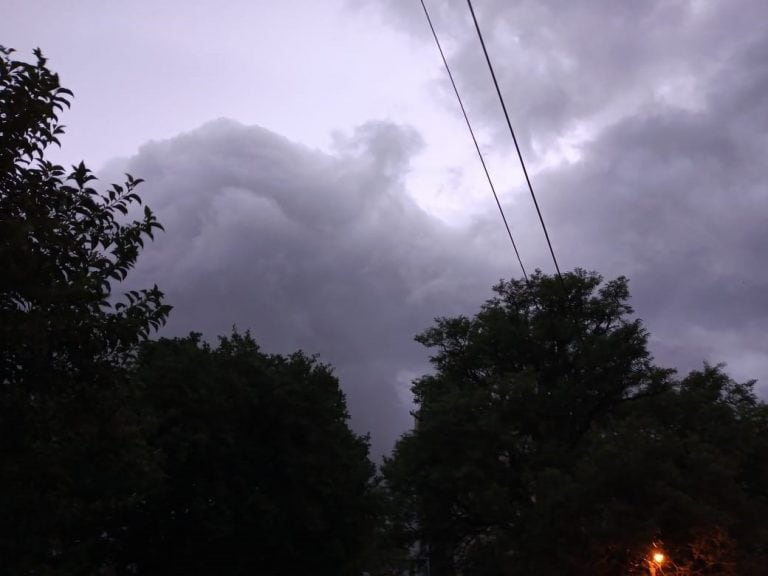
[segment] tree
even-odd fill
[[[115,522],[151,484],[155,466],[143,443],[131,405],[127,376],[129,364],[138,344],[163,323],[170,309],[157,287],[127,293],[123,302],[115,298],[112,285],[125,279],[145,243],[161,227],[148,207],[138,221],[127,217],[130,206],[141,201],[135,190],[142,180],[132,178],[101,193],[90,186],[95,178],[83,163],[69,171],[44,159],[46,149],[64,132],[58,116],[73,94],[62,86],[38,49],[34,64],[12,59],[12,49],[0,47],[0,302],[0,450],[4,462],[0,474],[0,553],[6,573],[93,573],[107,566],[117,542]]]
[[[416,339],[434,350],[435,373],[418,379],[414,385],[416,428],[402,437],[384,468],[386,482],[401,511],[397,523],[405,543],[428,550],[434,576],[460,574],[614,574],[648,570],[644,563],[653,542],[661,540],[680,565],[693,565],[691,549],[711,536],[730,546],[748,531],[761,532],[754,513],[745,521],[736,520],[750,506],[764,502],[765,469],[754,466],[754,457],[765,458],[765,410],[747,385],[735,384],[718,369],[708,369],[677,382],[672,371],[655,366],[647,350],[647,334],[639,320],[632,320],[627,281],[623,277],[603,284],[600,276],[578,270],[559,279],[536,273],[528,281],[501,282],[476,317],[443,318]],[[742,448],[734,451],[731,441],[738,436]],[[748,554],[755,559],[764,540]],[[746,490],[744,474],[753,475]]]
[[[164,322],[169,311],[158,288],[128,292],[121,301],[113,291],[135,264],[146,239],[161,227],[147,207],[139,220],[132,220],[131,206],[141,201],[135,190],[142,180],[132,178],[101,193],[91,186],[95,176],[81,163],[70,172],[45,160],[45,150],[64,131],[57,118],[73,94],[62,87],[38,50],[34,65],[12,59],[12,50],[0,48],[0,271],[0,500],[0,557],[4,574],[245,574],[359,574],[366,557],[377,511],[367,439],[349,430],[345,399],[330,368],[300,353],[286,357],[262,354],[250,336],[234,334],[212,349],[196,336],[149,343],[148,336]]]
[[[144,390],[144,409],[154,422],[149,438],[150,446],[164,456],[164,489],[148,500],[130,524],[132,561],[142,574],[181,574],[360,575],[374,528],[375,503],[372,491],[373,464],[368,460],[368,441],[349,430],[345,398],[330,368],[301,353],[285,356],[263,354],[250,336],[233,333],[214,348],[200,341],[199,335],[144,344],[136,375]]]
[[[768,407],[754,395],[753,382],[737,383],[727,376],[721,367],[705,365],[702,370],[694,371],[676,383],[672,390],[619,414],[608,435],[594,441],[582,483],[593,482],[606,493],[632,495],[605,507],[614,525],[623,526],[628,536],[632,535],[631,525],[643,523],[661,537],[671,562],[664,573],[683,575],[757,575],[763,573],[768,557],[768,536],[764,519],[768,510],[766,457],[768,453]]]

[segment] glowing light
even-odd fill
[[[654,562],[660,565],[661,564],[665,561],[665,555],[661,552],[657,552],[659,551],[653,553],[652,557]]]

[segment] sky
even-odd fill
[[[475,313],[497,280],[521,275],[418,0],[147,1],[124,3],[96,1],[5,0],[0,42],[27,58],[38,45],[75,96],[61,150],[51,150],[51,158],[68,165],[83,160],[109,184],[127,171],[146,180],[140,191],[167,230],[145,252],[129,283],[131,287],[157,283],[175,308],[164,335],[201,331],[210,339],[233,328],[249,329],[267,352],[290,352],[300,347],[334,366],[347,396],[354,428],[371,434],[374,454],[384,453],[411,424],[409,383],[429,370],[428,353],[412,340],[437,317]],[[649,0],[643,2],[475,0],[474,4],[561,267],[595,270],[607,277],[629,276],[633,306],[651,334],[650,347],[659,363],[684,371],[724,361],[736,379],[758,379],[758,392],[768,397],[768,174],[763,157],[768,146],[768,5],[761,1]],[[554,270],[465,3],[460,0],[427,0],[527,269]]]

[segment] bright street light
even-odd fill
[[[665,554],[661,551],[657,549],[651,552],[650,557],[648,561],[650,576],[656,576],[657,572],[657,569],[660,569],[662,565],[666,560]]]

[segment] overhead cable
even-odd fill
[[[439,40],[427,7],[424,0],[420,0],[431,31],[449,78],[471,137],[497,206],[505,227],[516,257],[521,269],[526,282],[528,282],[528,277],[502,206],[497,193],[478,142],[447,60]]]
[[[521,151],[513,128],[510,119],[485,43],[475,14],[471,0],[467,0],[470,11],[485,57],[506,121],[508,127],[512,137],[515,147],[525,178],[531,196],[541,224],[558,277],[562,280],[562,277],[556,256],[535,194],[531,183]]]

